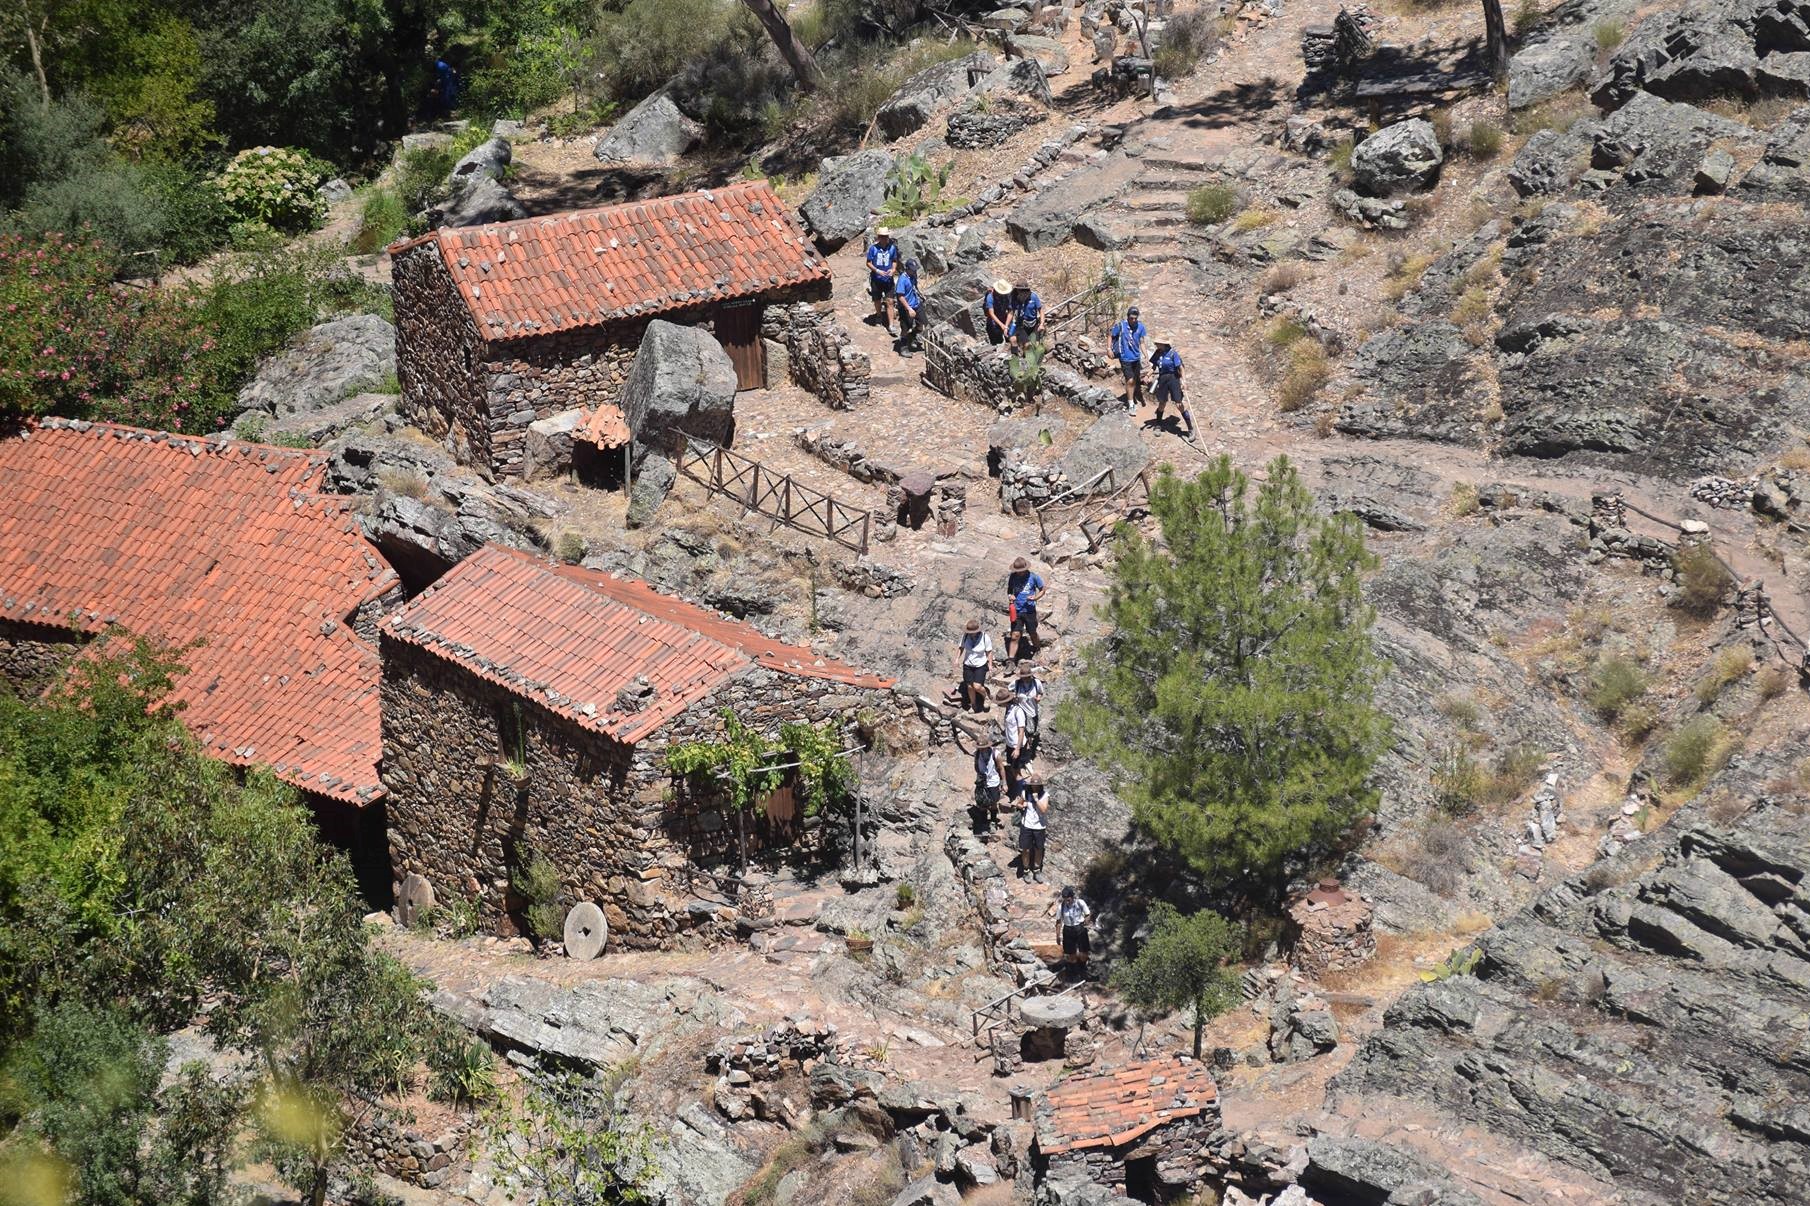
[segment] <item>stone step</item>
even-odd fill
[[[1170,176],[1135,177],[1131,182],[1131,188],[1149,191],[1175,191],[1186,192],[1213,182],[1207,178],[1185,178]]]
[[[1217,174],[1218,164],[1204,161],[1161,157],[1145,156],[1140,160],[1143,165],[1159,169],[1195,174]]]

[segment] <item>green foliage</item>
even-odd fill
[[[1626,26],[1622,21],[1610,19],[1599,21],[1593,26],[1593,37],[1599,50],[1610,51],[1619,46],[1626,36]]]
[[[586,552],[586,542],[583,536],[575,532],[567,531],[561,533],[554,543],[554,555],[560,560],[569,564],[577,564],[583,560]]]
[[[655,1171],[652,1137],[645,1125],[630,1125],[617,1117],[606,1085],[570,1074],[529,1080],[520,1105],[503,1104],[491,1112],[484,1139],[499,1182],[520,1185],[527,1201],[564,1203],[570,1206],[647,1206],[655,1200],[650,1189]]]
[[[164,697],[176,664],[152,646],[119,642],[78,663],[65,682],[34,703],[0,695],[0,1041],[9,1062],[57,1035],[42,1028],[48,1012],[79,1004],[161,1030],[190,1023],[207,1000],[203,1029],[222,1048],[255,1055],[260,1124],[312,1194],[340,1160],[341,1102],[382,1091],[425,1054],[427,1028],[420,984],[396,962],[371,949],[348,862],[319,843],[311,817],[288,789],[263,772],[240,773],[197,753]],[[135,1150],[156,1152],[137,1118],[156,1113],[190,1151],[222,1150],[238,1129],[235,1109],[220,1087],[191,1076],[180,1101],[135,1115],[117,1108],[111,1117]],[[90,1149],[47,1133],[43,1140],[65,1164],[96,1159]],[[105,1033],[114,1055],[128,1047],[126,1030],[82,1023],[74,1034]],[[125,1201],[197,1201],[187,1192],[155,1192]],[[176,1161],[199,1178],[225,1158]],[[62,1054],[55,1066],[79,1062],[76,1054]]]
[[[1666,743],[1663,756],[1664,775],[1670,785],[1682,787],[1697,783],[1716,767],[1725,749],[1727,734],[1722,724],[1715,717],[1706,714],[1695,717],[1677,730]]]
[[[1753,650],[1747,645],[1737,645],[1721,650],[1709,669],[1696,685],[1694,694],[1699,703],[1706,706],[1714,702],[1730,684],[1746,675],[1753,665]]]
[[[1467,147],[1472,157],[1481,160],[1491,159],[1500,153],[1504,139],[1504,132],[1501,126],[1489,121],[1472,122],[1468,132]]]
[[[1147,1010],[1165,1012],[1186,1008],[1193,1011],[1193,1056],[1200,1059],[1205,1022],[1240,1002],[1237,973],[1228,964],[1241,947],[1240,929],[1208,909],[1185,916],[1164,901],[1152,907],[1149,934],[1134,959],[1118,968],[1113,983],[1127,1002]]]
[[[446,179],[458,159],[449,148],[426,147],[402,152],[397,157],[394,174],[394,186],[405,213],[412,216],[439,200]]]
[[[1431,983],[1457,976],[1470,976],[1481,963],[1482,955],[1481,949],[1473,945],[1454,952],[1446,959],[1419,973],[1421,981]]]
[[[623,100],[639,99],[656,89],[681,70],[689,60],[727,38],[741,6],[731,0],[628,0],[617,12],[600,11],[592,36],[592,55],[597,70],[611,95]]]
[[[377,186],[366,193],[361,204],[360,224],[350,243],[350,248],[355,254],[368,255],[377,254],[401,237],[406,231],[409,214],[400,195],[392,189]]]
[[[1598,660],[1592,672],[1586,698],[1591,708],[1606,721],[1614,722],[1630,704],[1644,695],[1648,688],[1647,676],[1638,663],[1623,653],[1605,653]]]
[[[451,1024],[441,1026],[427,1054],[429,1072],[428,1093],[432,1099],[462,1106],[487,1104],[497,1099],[496,1060],[488,1045],[469,1036]]]
[[[1174,14],[1166,21],[1153,56],[1154,70],[1161,79],[1177,80],[1191,73],[1201,60],[1217,46],[1224,33],[1225,25],[1221,19],[1210,15],[1204,8]]]
[[[153,12],[121,41],[105,75],[93,81],[91,90],[105,109],[114,145],[135,157],[181,162],[219,140],[214,132],[215,104],[199,93],[204,72],[198,36],[190,21],[167,11]]]
[[[1361,596],[1361,574],[1375,564],[1354,519],[1320,513],[1292,463],[1278,456],[1255,491],[1223,456],[1191,482],[1165,471],[1151,488],[1150,508],[1161,527],[1160,543],[1125,529],[1107,602],[1101,610],[1111,633],[1085,649],[1075,696],[1057,712],[1058,725],[1082,752],[1112,772],[1142,828],[1206,879],[1209,888],[1273,904],[1280,899],[1290,859],[1315,857],[1375,803],[1372,766],[1388,740],[1388,721],[1372,702],[1381,667],[1370,642],[1373,613]]]
[[[530,932],[538,940],[551,941],[563,935],[565,909],[561,905],[563,889],[556,867],[545,855],[536,850],[522,849],[517,851],[517,862],[510,870],[511,888],[526,904],[524,912]]]
[[[591,7],[573,0],[509,0],[481,5],[483,23],[476,33],[474,52],[467,56],[465,108],[480,113],[520,116],[570,95],[575,107],[581,86],[594,65],[595,47],[587,41],[586,30],[591,14]]]
[[[1028,403],[1035,402],[1042,392],[1045,372],[1044,365],[1047,347],[1040,337],[1025,345],[1023,351],[1012,356],[1008,362],[1008,369],[1011,379],[1021,398]]]
[[[315,228],[324,220],[328,206],[319,189],[325,173],[308,155],[286,148],[264,146],[245,149],[234,156],[215,182],[231,211],[242,221],[253,222],[283,233],[295,233]]]
[[[886,197],[880,212],[880,220],[885,224],[907,225],[944,207],[942,191],[948,182],[951,164],[934,165],[924,153],[914,151],[896,159],[888,176]]]
[[[1674,553],[1673,564],[1678,591],[1675,601],[1677,606],[1694,616],[1707,617],[1715,614],[1733,584],[1732,576],[1707,542],[1693,542],[1679,547]]]
[[[895,907],[901,910],[911,909],[916,903],[916,894],[915,889],[910,883],[901,881],[895,888]]]
[[[1237,189],[1227,184],[1212,184],[1193,189],[1187,195],[1185,206],[1187,217],[1192,222],[1203,225],[1216,225],[1229,219],[1243,207],[1243,199]]]
[[[667,770],[691,780],[694,790],[714,797],[720,794],[735,811],[746,811],[785,782],[788,771],[779,767],[788,762],[798,762],[790,772],[809,817],[828,809],[840,811],[852,802],[859,785],[855,767],[841,753],[840,734],[834,725],[782,724],[778,742],[769,741],[726,709],[722,713],[725,733],[720,741],[694,741],[675,745],[667,752]]]

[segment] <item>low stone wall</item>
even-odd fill
[[[470,1126],[461,1120],[442,1128],[427,1128],[403,1123],[380,1106],[345,1133],[345,1146],[355,1159],[399,1180],[427,1189],[444,1187],[459,1169],[464,1159]]]
[[[0,619],[0,679],[22,698],[36,697],[83,643],[79,634],[53,627]]]
[[[1329,891],[1322,889],[1295,901],[1289,908],[1289,915],[1297,933],[1290,961],[1296,969],[1311,977],[1356,968],[1374,956],[1376,948],[1371,905],[1358,895],[1341,890]]]
[[[1091,1182],[1124,1193],[1127,1160],[1154,1156],[1156,1177],[1166,1191],[1165,1199],[1191,1191],[1224,1164],[1216,1160],[1210,1141],[1220,1124],[1217,1106],[1201,1114],[1163,1124],[1124,1145],[1064,1152],[1048,1159],[1046,1180]]]
[[[1048,969],[1025,936],[1014,923],[1009,913],[1009,895],[1004,882],[1004,874],[980,839],[956,825],[950,827],[945,843],[945,851],[973,902],[980,919],[989,966],[1022,985],[1046,974]]]
[[[1019,515],[1031,515],[1041,503],[1060,495],[1069,488],[1069,482],[1059,464],[1034,464],[1028,461],[1011,458],[1000,467],[1000,498],[1002,510]]]
[[[1059,137],[1043,142],[1032,156],[1011,173],[992,185],[982,188],[972,201],[947,212],[933,215],[925,220],[928,225],[949,225],[970,220],[998,202],[1031,191],[1036,181],[1070,147],[1088,135],[1090,127],[1078,124],[1072,126]]]
[[[978,402],[1006,415],[1025,404],[1026,398],[1011,378],[1010,357],[1004,347],[997,347],[964,333],[946,322],[930,330],[924,339],[924,383],[950,397]],[[1123,406],[1114,390],[1094,385],[1046,357],[1043,366],[1042,392],[1100,416]]]
[[[782,306],[769,306],[762,316],[761,335],[766,344],[769,383],[784,375],[834,409],[847,410],[865,404],[870,398],[871,358],[856,346],[847,330],[826,313],[805,301]]]

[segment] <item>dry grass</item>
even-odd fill
[[[1266,274],[1260,285],[1259,292],[1260,296],[1285,293],[1295,288],[1308,279],[1308,273],[1304,266],[1297,262],[1290,261],[1277,265]]]
[[[1453,515],[1460,518],[1476,514],[1480,508],[1479,491],[1474,484],[1466,482],[1458,482],[1453,484],[1450,501],[1450,508]]]
[[[1565,132],[1578,122],[1596,115],[1596,109],[1583,92],[1574,90],[1562,94],[1538,105],[1533,106],[1514,116],[1510,126],[1516,135],[1527,137],[1543,129]]]
[[[1278,408],[1284,413],[1291,413],[1300,409],[1316,396],[1331,374],[1331,367],[1324,349],[1314,340],[1302,339],[1293,344],[1288,350],[1288,365],[1278,390]]]
[[[1464,289],[1453,309],[1452,320],[1461,327],[1466,327],[1483,322],[1489,318],[1493,309],[1493,303],[1489,292],[1483,285],[1477,284]]]
[[[391,494],[421,500],[426,499],[429,489],[429,483],[426,477],[418,471],[411,469],[387,469],[379,472],[377,478],[380,488]]]
[[[1769,701],[1784,693],[1789,687],[1795,675],[1783,665],[1769,664],[1760,670],[1755,679],[1756,691],[1761,702]]]
[[[1337,409],[1327,409],[1316,415],[1313,422],[1313,430],[1318,438],[1329,438],[1335,433],[1338,414]]]
[[[1707,617],[1715,614],[1733,584],[1732,576],[1717,557],[1707,541],[1680,547],[1674,554],[1673,563],[1678,589],[1675,601],[1680,608],[1693,615]]]
[[[1704,676],[1699,680],[1694,689],[1694,696],[1700,704],[1706,706],[1714,702],[1726,689],[1729,685],[1746,675],[1753,665],[1753,654],[1750,647],[1743,645],[1727,648],[1720,652]]]
[[[1430,253],[1399,254],[1391,258],[1388,274],[1383,283],[1383,294],[1389,301],[1398,302],[1417,285],[1426,271],[1437,259],[1437,255]]]
[[[1236,233],[1247,233],[1273,224],[1279,216],[1274,210],[1261,206],[1250,206],[1239,213],[1232,223],[1232,230]]]

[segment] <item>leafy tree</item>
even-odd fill
[[[1234,1006],[1240,999],[1237,976],[1227,965],[1242,943],[1239,929],[1210,909],[1184,916],[1166,902],[1158,902],[1152,909],[1150,933],[1134,959],[1120,967],[1113,980],[1125,1000],[1144,1009],[1165,1012],[1186,1008],[1193,1011],[1193,1057],[1200,1059],[1205,1022]]]
[[[520,1106],[501,1105],[490,1117],[487,1133],[490,1152],[499,1172],[498,1183],[516,1186],[529,1202],[555,1202],[576,1206],[645,1206],[655,1200],[649,1189],[654,1170],[652,1140],[645,1127],[626,1127],[616,1118],[608,1084],[568,1075],[527,1081]]]
[[[1223,456],[1192,482],[1165,471],[1151,488],[1150,507],[1162,530],[1159,542],[1126,532],[1103,614],[1111,633],[1085,650],[1075,698],[1058,712],[1058,723],[1082,753],[1097,759],[1114,775],[1142,828],[1204,877],[1210,890],[1271,907],[1281,899],[1289,859],[1322,850],[1376,800],[1370,771],[1389,734],[1386,719],[1372,704],[1380,666],[1369,639],[1373,613],[1362,599],[1360,574],[1373,564],[1354,519],[1321,514],[1287,458],[1273,460],[1254,496],[1245,477]]]

